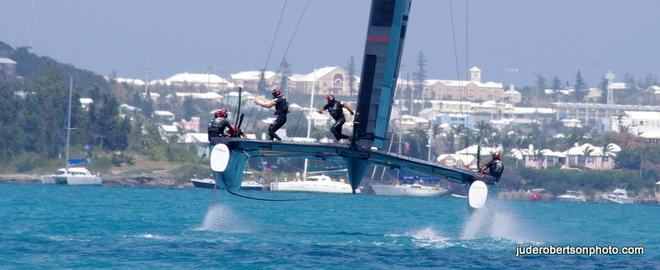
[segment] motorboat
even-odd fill
[[[627,191],[623,188],[616,188],[611,192],[602,194],[601,199],[605,202],[607,202],[619,204],[630,204],[635,203],[633,199],[628,197]]]
[[[195,188],[203,188],[212,189],[216,188],[216,184],[214,179],[208,178],[192,178],[190,180]]]
[[[557,199],[561,201],[581,202],[586,202],[586,198],[583,192],[580,191],[568,190],[567,189],[566,193],[557,196]]]
[[[264,185],[254,180],[246,180],[248,181],[243,181],[241,184],[241,190],[262,190],[264,189]]]
[[[309,176],[303,181],[272,182],[270,184],[270,191],[303,192],[333,193],[353,193],[350,184],[340,181],[333,181],[329,176],[323,175],[317,175],[313,176]],[[359,193],[359,189],[355,191]]]
[[[404,184],[396,184],[392,185],[384,184],[371,184],[372,189],[376,195],[389,196],[403,196],[424,197],[441,196],[449,192],[448,190],[442,187],[438,186],[434,186],[424,185],[420,183],[407,184],[403,183]]]

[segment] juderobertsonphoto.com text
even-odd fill
[[[622,247],[610,245],[606,246],[573,246],[569,245],[561,246],[524,246],[516,245],[516,252],[515,256],[544,255],[586,255],[590,256],[603,255],[645,255],[645,248],[641,246],[622,246]]]

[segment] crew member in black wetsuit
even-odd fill
[[[272,95],[274,99],[270,100],[260,99],[259,98],[255,99],[255,104],[267,108],[275,107],[276,120],[269,126],[268,133],[271,140],[281,141],[281,138],[275,132],[282,127],[286,123],[287,119],[287,115],[289,111],[288,103],[286,99],[283,95],[281,89],[276,88],[272,90]]]
[[[354,115],[354,111],[352,109],[349,105],[335,99],[334,95],[327,95],[326,98],[327,104],[319,110],[319,113],[323,113],[326,109],[335,121],[335,124],[332,126],[331,131],[335,137],[338,143],[341,139],[346,139],[350,140],[349,136],[342,134],[342,128],[344,123],[346,122],[344,113],[343,108],[347,109],[351,115]]]
[[[210,122],[208,124],[207,128],[209,144],[214,145],[220,142],[220,138],[228,136],[228,132],[230,128],[230,124],[227,120],[228,113],[225,108],[221,108],[214,112],[214,119]]]
[[[492,160],[485,165],[484,167],[480,168],[480,172],[492,176],[494,179],[495,183],[498,183],[504,169],[504,166],[501,160],[500,153],[496,152],[492,154]]]

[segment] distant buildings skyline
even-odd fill
[[[108,0],[92,1],[22,1],[11,0],[2,2],[5,12],[0,18],[0,40],[15,46],[30,46],[34,52],[105,75],[116,71],[120,76],[144,79],[145,68],[152,78],[162,78],[181,71],[204,74],[207,67],[220,74],[246,70],[275,69],[284,56],[295,70],[308,70],[326,65],[345,67],[350,58],[354,56],[356,69],[360,71],[370,1],[311,1],[304,15],[303,10],[306,1],[288,1],[275,43],[273,38],[284,1],[243,0],[239,1],[219,1],[201,0],[191,4],[180,2]],[[407,38],[403,53],[401,73],[405,75],[416,70],[416,54],[422,50],[427,60],[427,73],[430,78],[465,79],[467,67],[479,66],[497,81],[520,86],[532,85],[537,74],[549,79],[556,75],[563,81],[575,82],[575,73],[580,70],[589,86],[596,86],[607,71],[612,70],[621,75],[629,72],[639,78],[649,73],[660,75],[660,68],[654,56],[660,46],[660,17],[656,15],[660,1],[589,0],[579,1],[527,1],[511,0],[493,1],[471,0],[467,6],[464,1],[454,1],[452,8],[447,1],[416,1],[412,2]],[[300,28],[295,26],[301,17]]]

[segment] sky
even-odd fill
[[[161,0],[97,0],[93,1],[73,0],[1,0],[0,40],[15,46],[31,46],[34,52],[104,75],[114,72],[121,77],[144,78],[147,66],[150,79],[166,78],[180,72],[204,73],[208,70],[223,75],[245,70],[276,69],[291,42],[286,58],[295,73],[306,73],[323,66],[347,66],[350,56],[355,58],[356,70],[360,71],[370,4],[369,0],[310,0],[295,36],[294,29],[308,0],[195,0],[183,1]],[[590,86],[596,86],[603,74],[612,69],[616,81],[622,80],[624,73],[630,73],[641,79],[649,73],[660,75],[660,15],[660,1],[646,0],[548,0],[542,1],[520,0],[413,0],[402,62],[402,75],[416,71],[416,55],[422,50],[427,61],[427,78],[450,79],[464,78],[466,67],[477,66],[482,69],[482,80],[531,85],[538,74],[550,79],[556,75],[563,81],[574,83],[576,71],[580,70]],[[269,59],[268,53],[285,2],[284,15]]]

